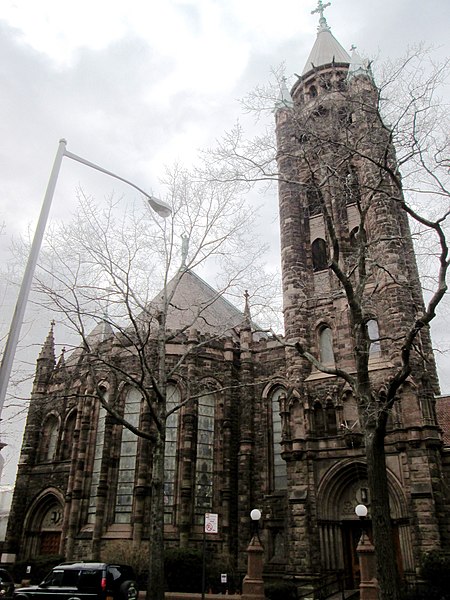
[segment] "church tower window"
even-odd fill
[[[351,165],[349,168],[345,177],[345,181],[344,185],[345,189],[345,196],[346,204],[353,204],[359,202],[361,198],[358,176],[355,168]]]
[[[120,448],[120,456],[118,472],[118,479],[116,495],[115,514],[115,523],[130,523],[132,511],[136,461],[138,442],[137,436],[126,427],[122,426],[122,436]],[[141,404],[141,394],[135,388],[131,388],[128,392],[126,396],[123,416],[125,420],[135,427],[139,427],[139,423]]]
[[[282,456],[282,432],[281,409],[280,399],[286,394],[283,388],[277,388],[273,393],[271,397],[272,419],[272,425],[273,437],[272,441],[273,463],[273,485],[275,490],[284,490],[287,486],[287,470],[286,463]]]
[[[319,336],[319,356],[320,362],[326,365],[334,364],[335,360],[334,357],[333,346],[333,342],[332,331],[330,327],[325,326],[320,329]]]
[[[196,464],[195,487],[195,508],[198,522],[203,523],[205,512],[210,512],[212,508],[213,484],[214,435],[215,417],[215,398],[213,394],[207,394],[198,398],[198,418]]]
[[[311,184],[306,187],[306,195],[308,207],[309,217],[317,216],[322,214],[322,210],[323,198],[320,189]]]
[[[164,523],[169,524],[174,523],[174,515],[176,488],[177,462],[178,434],[179,411],[175,411],[169,415],[166,421],[165,461],[164,470]],[[166,410],[169,411],[179,405],[181,399],[179,389],[173,385],[168,385],[166,392]]]
[[[325,270],[327,267],[328,260],[327,257],[327,249],[325,240],[321,238],[316,238],[312,244],[312,256],[313,268],[314,272]]]
[[[378,324],[377,320],[373,319],[369,319],[367,322],[367,329],[370,342],[369,351],[369,356],[379,356],[381,352],[380,337]]]

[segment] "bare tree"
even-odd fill
[[[75,220],[52,231],[48,238],[37,279],[38,303],[60,313],[62,321],[82,338],[82,345],[65,360],[64,368],[87,381],[79,401],[85,403],[92,399],[103,406],[113,418],[141,438],[151,462],[148,597],[161,600],[164,596],[164,496],[166,424],[172,414],[188,403],[195,403],[199,396],[190,387],[188,361],[207,344],[242,326],[242,313],[230,306],[227,314],[215,314],[216,303],[225,295],[242,297],[244,289],[256,271],[259,275],[255,293],[263,296],[267,287],[261,266],[264,248],[254,236],[254,209],[245,206],[240,195],[240,185],[232,182],[227,186],[194,182],[191,174],[178,166],[167,172],[165,182],[173,216],[162,224],[148,212],[128,207],[125,213],[118,212],[119,202],[111,199],[103,209],[96,206],[92,198],[79,192],[80,208]],[[203,299],[184,297],[180,291],[193,268],[199,270],[209,266],[219,273],[218,292],[211,291]],[[136,390],[143,399],[143,413],[139,421],[132,421],[127,415],[117,390],[125,384]],[[184,377],[188,392],[182,403],[174,403],[168,397],[168,385],[175,375]],[[69,558],[73,555],[77,519],[68,517],[65,554]],[[101,531],[94,529],[93,558],[99,558]],[[175,343],[182,351],[169,356],[167,347]],[[82,473],[74,472],[74,485],[82,485]],[[208,332],[207,338],[196,335],[195,329]]]
[[[271,97],[276,108],[276,133],[271,127],[253,139],[247,139],[239,123],[210,152],[203,178],[222,182],[239,181],[250,187],[257,182],[277,181],[280,200],[286,334],[283,342],[289,350],[291,373],[295,372],[299,357],[315,369],[341,379],[352,392],[357,401],[364,438],[371,506],[371,514],[381,593],[384,599],[399,599],[399,587],[392,539],[385,455],[385,441],[388,421],[402,386],[413,373],[419,378],[429,369],[429,390],[438,390],[428,329],[446,292],[449,261],[447,236],[450,205],[448,109],[438,97],[440,87],[448,75],[448,63],[435,65],[420,47],[410,52],[405,59],[385,66],[377,88],[367,63],[346,79],[344,70],[332,66],[319,72],[311,89],[303,88],[301,79],[294,85],[291,96],[279,71],[276,85],[259,88],[244,100],[244,108],[261,118]],[[352,344],[351,357],[334,365],[320,357],[310,335],[301,322],[308,309],[311,272],[326,269],[332,274],[330,295],[344,294],[348,311]],[[321,243],[312,248],[312,257],[297,265],[293,257],[307,252],[300,237],[308,235],[301,227],[293,234],[291,224],[317,218],[322,224]],[[417,243],[426,249],[433,268],[428,270],[426,304],[422,299],[408,221],[413,221]],[[388,315],[397,301],[410,313],[398,323],[389,315],[383,336],[370,325],[375,304]],[[371,347],[385,345],[391,366],[381,377],[370,368]],[[293,386],[303,387],[301,380]]]

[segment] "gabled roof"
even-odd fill
[[[168,298],[173,293],[168,310],[166,323],[167,329],[174,331],[194,327],[199,333],[217,335],[229,333],[234,329],[242,327],[245,320],[245,315],[228,301],[221,292],[215,290],[201,278],[192,271],[185,270],[178,273],[167,285],[167,294]],[[155,307],[162,306],[163,296],[161,291],[151,303]]]

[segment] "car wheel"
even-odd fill
[[[137,600],[138,596],[138,590],[135,583],[131,581],[126,581],[121,584],[120,589],[120,596],[121,600]]]

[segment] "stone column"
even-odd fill
[[[378,600],[379,596],[379,592],[378,583],[376,577],[376,567],[374,547],[370,540],[364,531],[363,531],[356,550],[358,555],[360,568],[360,600]]]
[[[248,563],[246,576],[244,577],[242,589],[241,600],[264,600],[265,596],[264,591],[264,583],[262,578],[263,568],[263,557],[264,551],[258,535],[254,535],[247,549]]]

